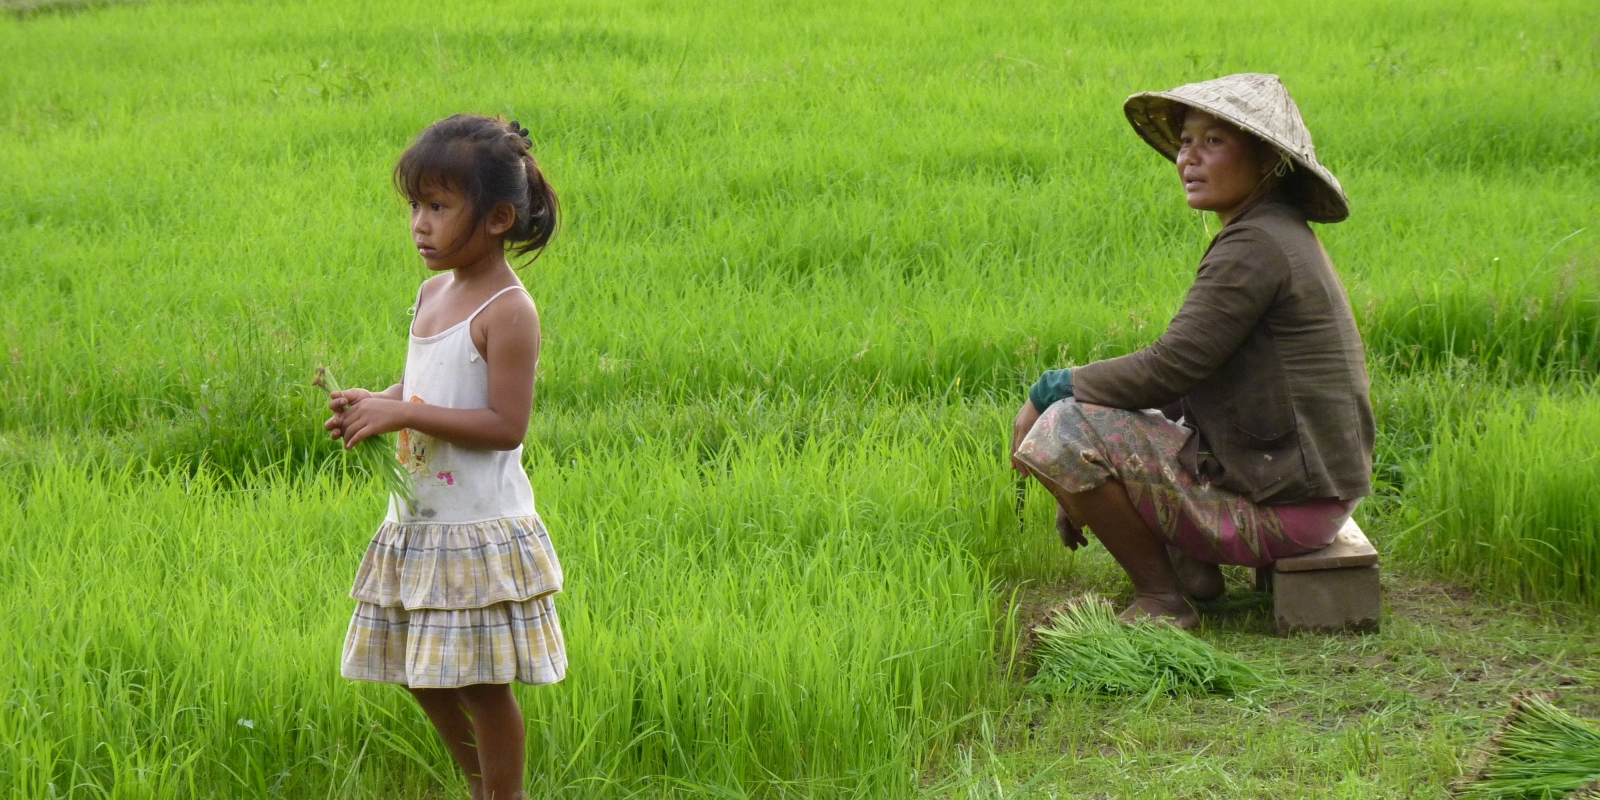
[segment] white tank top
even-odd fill
[[[399,457],[413,477],[416,489],[416,505],[409,510],[401,500],[392,496],[387,521],[400,523],[455,524],[480,522],[495,519],[530,516],[536,513],[531,485],[521,465],[522,446],[506,451],[461,447],[408,428],[399,434]],[[469,334],[472,320],[500,295],[525,288],[513,285],[496,293],[463,321],[431,337],[418,337],[412,329],[402,387],[403,400],[456,409],[488,408],[488,367]]]

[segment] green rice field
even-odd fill
[[[1600,143],[1600,8],[1590,0],[1510,0],[934,3],[642,1],[6,3],[0,27],[0,798],[458,798],[467,787],[406,693],[338,677],[351,577],[383,510],[380,487],[345,468],[309,381],[322,363],[353,385],[388,386],[400,372],[419,264],[388,172],[411,138],[432,120],[466,110],[522,120],[567,215],[549,254],[520,272],[540,308],[545,340],[525,461],[568,579],[558,602],[573,668],[562,685],[518,689],[528,720],[532,797],[1443,798],[1516,689],[1552,687],[1577,714],[1600,718]],[[1171,167],[1138,139],[1120,113],[1126,95],[1247,70],[1280,73],[1352,200],[1349,222],[1316,228],[1345,281],[1366,342],[1379,424],[1377,491],[1356,514],[1383,555],[1387,612],[1379,635],[1278,638],[1243,573],[1197,635],[1265,677],[1240,697],[1047,697],[1031,691],[1030,630],[1065,596],[1130,591],[1102,547],[1068,554],[1055,540],[1049,496],[1034,489],[1020,508],[1005,454],[1011,418],[1037,371],[1125,353],[1151,342],[1177,307],[1217,221],[1185,207]]]

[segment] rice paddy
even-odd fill
[[[1441,797],[1514,688],[1556,688],[1587,717],[1600,716],[1600,628],[1600,206],[1600,12],[1590,2],[1347,2],[984,4],[585,2],[202,2],[21,4],[0,25],[0,590],[0,798],[465,797],[427,722],[401,691],[337,677],[350,577],[383,509],[381,485],[321,434],[325,395],[309,385],[319,364],[356,386],[387,386],[399,372],[419,267],[387,172],[412,135],[458,110],[522,119],[568,216],[549,253],[521,273],[541,311],[545,342],[525,462],[569,580],[560,607],[573,666],[563,685],[518,691],[528,717],[533,797]],[[1102,549],[1062,551],[1042,491],[1018,508],[1003,453],[1010,417],[1038,370],[1124,353],[1150,342],[1178,305],[1216,222],[1184,208],[1168,166],[1133,136],[1119,110],[1124,96],[1242,70],[1282,74],[1353,202],[1351,221],[1317,229],[1347,285],[1368,350],[1380,427],[1376,493],[1356,513],[1383,555],[1390,605],[1379,636],[1268,639],[1259,597],[1238,590],[1205,619],[1201,639],[1283,677],[1241,702],[1220,696],[1048,699],[1024,691],[1034,666],[1017,652],[1035,603],[1126,587]]]

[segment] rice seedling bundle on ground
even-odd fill
[[[1264,678],[1253,666],[1222,653],[1201,639],[1173,627],[1146,621],[1131,625],[1119,621],[1110,605],[1094,595],[1085,595],[1054,614],[1050,623],[1035,630],[1037,644],[1034,654],[1039,667],[1031,686],[1035,691],[1054,695],[1080,693],[1141,696],[1148,700],[1161,695],[1233,695],[1265,684]]]
[[[1488,744],[1482,765],[1456,795],[1465,800],[1550,800],[1600,797],[1600,727],[1567,713],[1536,692],[1524,692],[1514,698],[1506,719]]]

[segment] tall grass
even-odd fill
[[[541,407],[585,408],[641,393],[680,402],[782,387],[813,398],[894,388],[923,395],[1013,394],[1040,368],[1125,352],[1149,341],[1182,298],[1209,224],[1182,205],[1167,165],[1136,140],[1117,110],[1126,93],[1237,70],[1278,70],[1297,94],[1326,157],[1353,194],[1353,221],[1319,229],[1347,281],[1373,354],[1406,369],[1430,369],[1454,357],[1509,365],[1522,375],[1600,370],[1600,211],[1594,162],[1574,154],[1600,152],[1600,110],[1565,99],[1600,93],[1583,2],[1434,4],[1318,3],[1250,7],[1249,35],[1224,13],[1178,26],[1163,5],[945,5],[936,19],[867,5],[825,4],[814,14],[739,6],[543,4],[526,14],[503,2],[466,4],[444,21],[418,3],[153,4],[1,21],[1,167],[13,187],[0,207],[8,253],[0,264],[0,429],[119,437],[132,456],[210,461],[228,469],[277,461],[312,445],[295,385],[319,362],[360,384],[392,382],[403,357],[404,311],[420,277],[386,173],[410,137],[431,120],[466,108],[528,119],[569,214],[560,244],[525,275],[541,305],[549,345],[540,380]],[[1175,31],[1183,47],[1157,45]]]
[[[1441,420],[1430,453],[1414,467],[1415,476],[1404,494],[1417,527],[1392,543],[1397,555],[1476,584],[1538,600],[1557,599],[1600,602],[1600,402],[1588,392],[1575,395],[1508,395],[1478,413]]]
[[[988,568],[970,554],[1013,529],[1002,463],[969,463],[968,433],[926,419],[896,433],[887,419],[849,436],[822,435],[790,448],[770,439],[732,440],[704,455],[653,439],[564,461],[536,455],[537,489],[571,582],[558,601],[573,667],[566,683],[521,692],[530,732],[530,772],[542,791],[614,792],[699,787],[766,796],[894,796],[915,787],[921,755],[996,693],[1011,630]],[[411,700],[395,687],[350,684],[337,675],[338,650],[352,604],[345,596],[353,566],[383,507],[378,485],[351,485],[333,471],[232,481],[210,471],[153,473],[58,463],[3,484],[0,521],[0,795],[42,796],[76,787],[157,796],[327,796],[332,786],[382,793],[443,781],[448,760]]]
[[[1459,551],[1456,575],[1483,569],[1454,538],[1480,535],[1441,458],[1467,449],[1484,410],[1541,386],[1577,420],[1592,418],[1595,398],[1566,388],[1600,372],[1599,107],[1574,100],[1600,94],[1592,2],[1240,2],[1199,14],[1177,3],[994,4],[511,2],[302,1],[103,4],[0,20],[0,512],[0,795],[433,797],[460,788],[423,718],[391,687],[352,686],[335,676],[351,571],[382,506],[378,491],[341,467],[304,376],[323,362],[357,385],[388,385],[402,369],[407,308],[420,278],[386,174],[408,139],[430,121],[463,109],[525,120],[569,215],[555,248],[522,274],[540,305],[546,341],[526,459],[571,582],[560,602],[574,664],[567,684],[524,692],[541,794],[909,795],[928,752],[972,711],[1002,702],[1011,623],[996,582],[1056,579],[1077,563],[1052,542],[1047,497],[1027,505],[1020,533],[1002,450],[1008,417],[1037,369],[1125,352],[1149,342],[1179,303],[1210,230],[1177,196],[1169,167],[1134,138],[1117,110],[1126,94],[1240,70],[1281,72],[1354,201],[1351,222],[1318,229],[1348,285],[1376,375],[1386,513],[1462,514],[1408,559]],[[1590,501],[1573,482],[1514,485],[1521,461],[1460,466],[1499,500],[1496,540],[1559,540],[1535,529]],[[1567,593],[1559,566],[1502,562],[1482,580]],[[1505,459],[1546,458],[1505,432],[1524,424],[1509,411],[1491,427]],[[1580,449],[1577,421],[1548,450]]]

